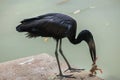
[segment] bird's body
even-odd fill
[[[28,36],[31,37],[35,37],[39,36],[46,37],[52,37],[56,39],[60,39],[66,37],[74,35],[76,35],[76,21],[69,16],[61,14],[55,13],[51,14],[53,13],[45,15],[44,15],[33,18],[23,20],[23,21],[20,22],[23,23],[19,26],[21,26],[25,29],[22,30],[21,28],[22,31],[27,31],[29,32]],[[74,33],[74,34],[71,33],[75,32]]]
[[[65,57],[62,51],[62,39],[66,37],[66,39],[67,37],[72,44],[77,44],[84,40],[85,41],[86,41],[89,47],[90,53],[93,63],[94,65],[95,63],[96,56],[95,45],[94,40],[92,35],[90,31],[86,30],[81,31],[78,36],[79,37],[75,38],[76,34],[77,23],[76,22],[72,17],[59,13],[50,13],[48,14],[42,15],[37,17],[26,19],[25,18],[22,22],[21,20],[21,24],[16,27],[16,30],[20,32],[28,32],[27,36],[31,38],[34,37],[42,36],[43,37],[53,37],[56,41],[56,47],[55,52],[56,58],[58,65],[60,74],[59,72],[59,75],[65,77],[67,76],[63,75],[61,69],[59,61],[58,52],[58,48],[59,46],[59,51],[61,55],[62,55],[68,66],[68,69],[71,70],[77,70],[73,68],[72,69],[69,63]]]

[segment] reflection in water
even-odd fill
[[[25,32],[21,34],[15,31],[15,27],[19,24],[20,21],[26,18],[28,18],[38,16],[46,13],[57,12],[63,13],[71,16],[76,20],[78,24],[77,25],[78,27],[77,32],[79,32],[84,29],[86,29],[90,30],[93,34],[95,39],[97,50],[98,62],[98,66],[103,69],[103,73],[102,77],[103,77],[107,78],[107,79],[104,80],[118,80],[120,79],[119,74],[119,70],[120,64],[116,63],[120,60],[119,58],[120,54],[120,45],[119,40],[120,42],[119,34],[120,30],[119,26],[120,16],[119,17],[120,12],[119,7],[120,9],[120,0],[73,0],[69,0],[63,4],[57,5],[55,4],[59,2],[55,0],[52,0],[48,2],[48,0],[18,0],[1,0],[0,3],[0,54],[0,62],[8,61],[9,60],[27,56],[43,53],[45,52],[50,54],[54,56],[54,52],[55,44],[54,40],[50,39],[47,43],[43,41],[44,39],[40,37],[41,38],[31,39],[31,40],[24,37]],[[89,70],[92,62],[91,61],[89,53],[86,42],[82,42],[81,44],[75,46],[71,44],[67,41],[69,40],[64,39],[63,44],[64,53],[71,63],[72,64],[77,66],[81,68],[86,68],[84,69]],[[108,78],[110,74],[111,75],[115,77],[112,77]],[[76,15],[72,13],[76,11]],[[62,1],[64,0],[60,0],[58,1]],[[101,75],[102,74],[98,75],[101,76]]]

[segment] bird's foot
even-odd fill
[[[75,78],[72,74],[68,75],[59,74],[58,76],[57,74],[57,78],[59,78],[61,80],[64,78]]]
[[[73,68],[69,68],[67,69],[63,72],[67,72],[69,70],[71,72],[79,72],[84,70],[86,69],[79,69]]]

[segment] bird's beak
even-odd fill
[[[96,52],[95,43],[93,39],[91,39],[88,43],[90,53],[93,63],[94,65],[96,61]]]

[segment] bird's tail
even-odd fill
[[[21,32],[23,32],[22,25],[21,23],[20,26],[19,24],[16,28],[16,31]]]

